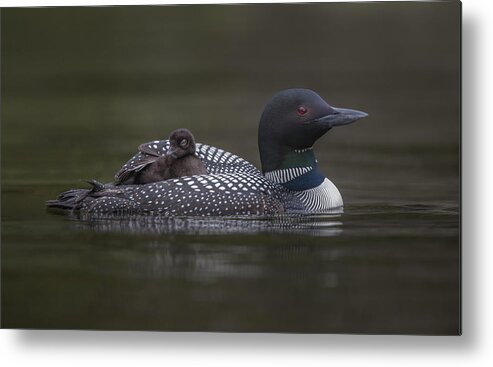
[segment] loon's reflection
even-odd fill
[[[254,217],[165,217],[145,215],[138,215],[121,217],[115,216],[100,216],[75,214],[69,217],[74,221],[76,228],[101,232],[110,232],[144,234],[180,234],[203,235],[228,234],[257,234],[261,233],[298,234],[320,236],[336,236],[342,232],[342,225],[337,214],[312,215],[283,215],[272,217]]]
[[[190,297],[202,302],[208,302],[209,297],[228,299],[232,297],[249,298],[261,288],[268,293],[274,289],[277,294],[285,292],[287,298],[295,290],[302,292],[315,286],[323,289],[334,288],[339,285],[339,271],[345,271],[341,263],[347,254],[344,243],[333,237],[309,236],[294,233],[293,225],[267,227],[263,221],[252,221],[251,226],[246,227],[246,221],[238,221],[237,226],[227,225],[220,227],[204,226],[200,229],[196,229],[196,233],[224,233],[225,229],[246,232],[247,227],[251,235],[239,235],[232,232],[225,235],[195,236],[182,233],[192,233],[188,227],[190,223],[199,224],[195,221],[174,218],[165,226],[155,224],[143,226],[143,222],[134,221],[132,227],[124,226],[131,221],[106,221],[76,222],[77,226],[85,231],[112,231],[109,236],[92,237],[91,254],[98,254],[98,261],[91,261],[90,270],[96,274],[131,280],[148,279],[143,283],[152,287],[152,280],[160,283],[164,288],[171,287],[177,292],[185,292],[184,297]],[[160,233],[171,228],[181,230],[175,234],[143,236],[130,236],[128,241],[121,241],[126,235],[116,235],[116,231],[121,232],[121,228],[133,231]],[[333,227],[311,229],[311,233],[334,235],[341,232],[334,222]],[[271,235],[273,230],[280,230],[285,227],[288,235]],[[214,284],[220,288],[214,289],[200,287]],[[241,291],[236,286],[237,282],[241,282]],[[255,230],[266,233],[253,234]],[[220,287],[217,282],[224,282]]]

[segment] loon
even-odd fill
[[[133,178],[132,182],[136,184],[146,184],[186,176],[207,174],[208,172],[203,162],[195,155],[196,149],[195,140],[191,132],[186,129],[182,128],[173,131],[169,136],[170,147],[168,151],[163,155],[151,146],[142,143],[137,150],[142,153],[146,154],[149,158],[147,159],[148,164],[141,169]],[[129,170],[122,170],[116,174],[115,185],[124,184],[128,180]]]
[[[196,154],[205,164],[208,174],[200,174],[144,184],[136,184],[139,172],[149,164],[149,153],[164,155],[171,149],[169,140],[158,140],[143,144],[137,153],[117,173],[114,185],[104,185],[92,180],[93,189],[75,189],[64,192],[55,200],[47,201],[48,207],[77,210],[83,213],[102,215],[144,213],[168,216],[218,216],[273,215],[287,213],[328,213],[343,209],[343,201],[340,193],[334,184],[318,169],[313,147],[314,143],[333,127],[349,124],[367,116],[364,112],[331,106],[311,89],[288,89],[276,93],[265,107],[260,119],[258,134],[258,142],[262,167],[261,171],[245,160],[229,152],[208,145],[196,143]]]

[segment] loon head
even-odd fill
[[[286,89],[275,94],[265,107],[261,117],[259,126],[258,139],[262,169],[263,173],[282,169],[290,153],[310,150],[314,143],[329,130],[333,127],[349,124],[367,116],[365,112],[331,106],[312,90],[306,89]]]
[[[194,138],[192,134],[189,130],[184,128],[179,128],[181,129],[174,130],[170,135],[169,139],[170,143],[170,147],[168,153],[166,153],[170,155],[174,158],[178,159],[182,158],[186,156],[195,154],[196,147]]]

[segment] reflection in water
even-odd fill
[[[127,329],[203,331],[353,332],[412,333],[456,333],[458,329],[459,266],[457,206],[447,204],[427,205],[410,203],[396,206],[382,204],[347,206],[344,215],[304,216],[281,216],[270,218],[168,218],[148,216],[117,218],[61,217],[43,212],[42,220],[28,222],[13,219],[4,223],[2,235],[8,245],[3,248],[2,291],[6,296],[2,305],[7,327]],[[24,196],[35,190],[28,190],[19,194],[30,204],[36,196]]]
[[[178,244],[165,241],[154,240],[149,242],[147,250],[149,254],[140,261],[133,262],[131,268],[125,269],[126,276],[139,277],[143,276],[158,279],[195,282],[194,294],[199,298],[203,296],[207,298],[207,293],[200,289],[200,284],[211,284],[221,281],[247,281],[266,280],[272,277],[274,281],[280,280],[280,275],[284,282],[293,282],[308,284],[312,282],[324,288],[335,288],[338,284],[338,275],[333,268],[333,264],[344,253],[339,249],[328,247],[316,251],[319,263],[324,262],[324,267],[317,272],[313,272],[308,265],[297,268],[290,268],[289,272],[279,274],[279,266],[283,267],[291,263],[295,263],[303,258],[312,259],[313,253],[305,248],[304,243],[288,243],[283,246],[252,246],[252,244],[237,245],[225,247],[221,245],[206,245],[198,243],[182,243]],[[229,290],[217,290],[227,298]]]
[[[109,232],[143,234],[181,234],[200,235],[233,234],[283,233],[322,236],[334,236],[342,233],[341,222],[337,220],[339,216],[335,214],[315,215],[283,215],[271,217],[168,217],[145,215],[138,215],[121,217],[113,216],[99,216],[77,214],[69,218],[74,221],[76,228],[98,232]]]

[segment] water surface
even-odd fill
[[[459,162],[459,31],[459,8],[456,2],[390,4],[386,3],[231,7],[161,7],[2,9],[2,124],[1,128],[2,250],[2,326],[10,328],[53,328],[364,333],[458,334],[460,325]],[[198,141],[227,149],[259,166],[256,138],[258,119],[265,103],[275,91],[291,87],[311,87],[334,105],[367,111],[370,116],[354,124],[330,131],[314,146],[321,170],[339,187],[346,205],[342,215],[308,217],[172,219],[142,217],[88,220],[45,210],[44,203],[62,191],[85,184],[79,180],[95,178],[106,183],[142,142],[164,138],[177,126],[192,129]]]

